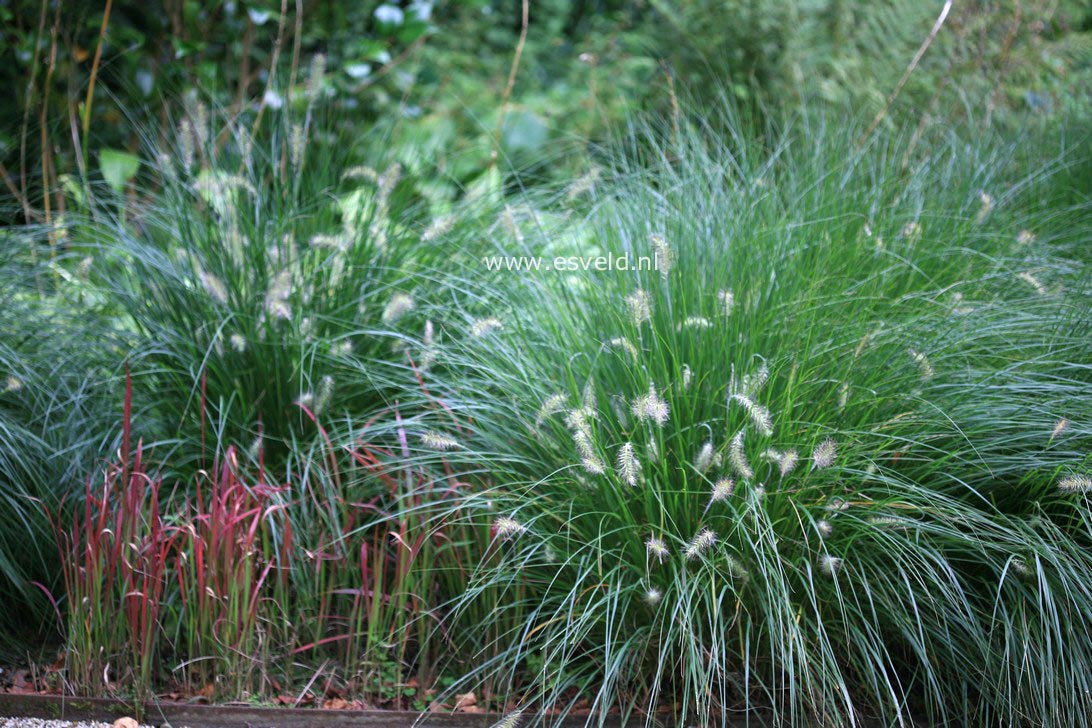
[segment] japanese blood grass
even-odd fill
[[[330,691],[401,709],[425,699],[421,693],[438,681],[437,658],[450,643],[441,607],[462,592],[474,561],[464,525],[435,529],[434,510],[451,502],[463,486],[452,458],[418,444],[438,435],[441,419],[424,413],[404,418],[398,408],[377,413],[367,422],[345,423],[355,439],[336,443],[311,411],[304,412],[319,429],[322,450],[295,445],[282,472],[267,469],[260,449],[253,468],[229,445],[209,456],[212,467],[191,473],[196,482],[191,492],[181,483],[165,488],[162,476],[152,475],[141,445],[132,446],[132,401],[127,389],[120,463],[91,478],[83,501],[71,519],[54,517],[64,570],[64,587],[53,603],[65,612],[66,688],[81,696],[105,691],[144,694],[169,685],[219,699],[269,698]],[[452,440],[465,429],[436,401]]]
[[[132,443],[132,406],[130,381],[126,381],[121,445],[116,462],[109,463],[99,475],[87,478],[83,502],[77,506],[69,524],[60,509],[51,516],[61,558],[67,614],[65,639],[66,687],[82,694],[114,693],[120,687],[133,690],[140,701],[150,695],[154,664],[158,658],[160,615],[163,608],[168,565],[172,547],[172,534],[163,521],[160,510],[161,481],[147,471],[142,442]]]
[[[456,610],[480,628],[461,632],[468,675],[453,690],[483,686],[502,701],[515,696],[561,716],[583,703],[597,715],[616,709],[653,725],[669,717],[717,725],[748,709],[779,724],[932,721],[1084,725],[1092,712],[1092,648],[1083,636],[1092,625],[1092,515],[1087,487],[1092,439],[1092,328],[1087,270],[1065,254],[1092,231],[1088,205],[1043,210],[1038,201],[1055,193],[1052,172],[1085,161],[1039,148],[1038,166],[1013,172],[1009,161],[1035,138],[1008,145],[951,136],[915,146],[898,132],[883,133],[862,151],[854,147],[854,128],[792,127],[761,144],[685,131],[675,145],[642,138],[640,165],[621,161],[580,233],[602,253],[659,256],[659,271],[498,276],[491,308],[477,301],[448,321],[444,371],[494,479],[449,512],[448,518],[492,526],[492,541]],[[513,250],[532,250],[548,240],[511,240]]]

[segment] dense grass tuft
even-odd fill
[[[462,683],[564,712],[579,707],[715,723],[750,708],[792,724],[903,720],[1068,723],[1086,721],[1090,704],[1084,677],[1092,663],[1083,635],[1092,610],[1087,549],[1092,521],[1087,489],[1064,476],[1089,472],[1092,339],[1087,271],[1070,254],[1089,229],[1088,203],[1043,213],[1037,200],[1055,194],[1055,173],[1078,160],[1043,154],[1034,168],[1012,170],[1019,146],[939,138],[926,149],[894,133],[858,149],[854,130],[800,125],[759,144],[740,138],[718,141],[693,128],[672,144],[641,138],[637,162],[619,162],[610,185],[573,237],[590,241],[596,252],[658,257],[660,270],[579,276],[539,273],[493,279],[504,324],[485,342],[463,338],[449,350],[451,388],[477,426],[475,443],[491,464],[494,485],[459,504],[465,520],[494,523],[495,539],[458,607],[471,618],[489,604]],[[513,251],[550,243],[512,239]]]

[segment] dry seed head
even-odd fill
[[[1038,295],[1047,295],[1048,292],[1046,288],[1034,275],[1029,272],[1022,272],[1018,274],[1019,278],[1033,287],[1036,291]]]
[[[645,593],[644,600],[649,606],[656,607],[662,600],[662,593],[659,589],[653,588],[649,588]]]
[[[674,263],[674,253],[663,236],[658,234],[654,234],[651,236],[654,252],[655,264],[662,277],[666,279],[669,275]]]
[[[527,531],[527,528],[512,517],[508,516],[500,516],[495,519],[493,526],[494,530],[497,537],[503,540],[508,540]]]
[[[728,317],[730,316],[734,307],[734,295],[732,291],[728,290],[720,290],[717,295],[719,311],[723,316]]]
[[[263,444],[263,438],[261,434],[258,434],[254,439],[248,449],[248,455],[254,460],[256,460],[261,452]]]
[[[627,442],[622,445],[619,451],[617,459],[617,468],[618,474],[621,480],[631,486],[637,486],[640,473],[640,464],[635,454],[632,442]]]
[[[198,102],[194,108],[193,115],[193,125],[198,148],[203,150],[207,147],[208,141],[209,123],[209,114],[207,106],[202,102]]]
[[[581,455],[582,465],[587,472],[594,475],[600,475],[604,473],[606,469],[604,464],[596,452],[590,437],[586,431],[577,429],[573,434],[574,443],[580,457]]]
[[[408,313],[415,309],[416,305],[413,298],[403,293],[395,293],[388,302],[381,317],[382,322],[387,325],[392,325]]]
[[[457,440],[450,436],[445,434],[433,431],[422,433],[420,437],[422,444],[427,448],[439,451],[447,451],[458,448],[460,446]]]
[[[205,289],[213,300],[222,305],[227,305],[228,301],[228,291],[223,281],[214,275],[201,270],[199,274],[200,279]]]
[[[313,103],[317,99],[321,92],[326,68],[326,56],[320,52],[312,56],[307,86],[307,93],[309,101]]]
[[[586,472],[593,475],[603,475],[606,471],[606,467],[602,460],[597,457],[592,457],[588,458],[583,458],[581,463]]]
[[[844,382],[839,386],[838,397],[838,407],[840,410],[844,410],[847,404],[850,390],[848,382]]]
[[[12,392],[19,391],[23,385],[22,381],[14,375],[9,375],[6,379],[4,392]]]
[[[684,549],[685,558],[689,560],[697,557],[712,547],[717,542],[717,535],[710,528],[703,528],[699,533],[694,536]]]
[[[843,559],[826,554],[820,558],[820,567],[823,573],[829,576],[835,576],[841,568],[843,564]]]
[[[712,442],[706,441],[695,458],[694,465],[696,470],[701,473],[706,473],[713,464],[714,454],[714,448]]]
[[[868,518],[868,522],[872,525],[887,528],[906,528],[909,524],[903,519],[892,516],[873,516]]]
[[[646,321],[650,320],[651,315],[650,304],[650,300],[647,292],[642,289],[638,289],[624,299],[626,304],[631,320],[635,326],[639,326]]]
[[[539,428],[547,418],[559,412],[563,411],[568,400],[568,396],[562,393],[555,393],[547,398],[543,403],[536,415],[535,426]]]
[[[769,380],[769,369],[767,364],[763,362],[757,371],[752,374],[745,375],[742,382],[741,392],[745,397],[754,398],[761,390]]]
[[[573,433],[574,443],[580,456],[586,459],[596,457],[596,453],[589,434],[586,430],[580,429],[576,429]]]
[[[1074,474],[1061,479],[1058,483],[1058,489],[1064,493],[1087,493],[1092,490],[1092,477],[1082,474]]]
[[[293,402],[299,407],[313,411],[315,398],[313,392],[304,392]]]
[[[437,360],[437,352],[431,349],[426,349],[420,353],[420,358],[418,364],[418,368],[423,372],[428,371]]]
[[[681,323],[677,327],[678,332],[685,328],[692,329],[706,329],[712,327],[712,323],[709,319],[699,316],[689,316]]]
[[[733,555],[725,553],[724,558],[730,574],[734,579],[745,581],[749,579],[749,572]]]
[[[812,459],[814,469],[824,469],[831,466],[835,459],[837,452],[837,446],[834,440],[828,437],[818,444],[813,450]]]
[[[1017,237],[1017,243],[1021,245],[1028,245],[1035,241],[1037,236],[1033,232],[1026,230],[1021,230]]]
[[[659,460],[659,448],[654,437],[649,437],[647,447],[648,454],[651,460]]]
[[[629,428],[628,411],[625,398],[620,395],[615,394],[610,396],[610,406],[620,426],[624,429]]]
[[[723,478],[716,481],[713,487],[709,503],[713,503],[725,501],[732,496],[735,486],[734,481],[730,478]]]
[[[292,124],[289,137],[289,156],[291,164],[297,175],[300,171],[305,149],[305,133],[302,124]]]
[[[623,337],[617,337],[609,340],[607,343],[610,347],[623,349],[628,354],[635,360],[638,358],[638,351],[634,345],[627,339]]]
[[[503,323],[497,317],[485,317],[487,318],[478,319],[472,322],[470,329],[470,337],[476,339],[481,339],[488,335],[494,331],[503,327]]]
[[[593,412],[597,409],[597,401],[594,378],[589,377],[582,390],[581,399],[584,409]]]
[[[341,180],[352,179],[359,179],[374,183],[378,182],[379,174],[374,168],[364,165],[351,166],[343,172],[341,176]]]
[[[195,160],[194,135],[192,121],[187,117],[182,119],[179,125],[178,134],[181,159],[184,171],[188,172],[193,168]]]
[[[981,223],[989,214],[993,210],[994,202],[993,197],[984,191],[981,191],[979,196],[980,202],[980,207],[976,215],[976,222]]]
[[[790,473],[796,466],[799,460],[798,452],[794,449],[790,449],[781,454],[779,465],[779,471],[782,477],[783,477]]]
[[[1062,418],[1055,423],[1050,438],[1051,442],[1065,432],[1068,428],[1070,423],[1068,419]]]
[[[400,180],[402,172],[402,167],[400,163],[394,162],[380,175],[376,182],[377,188],[377,194],[376,205],[385,209],[390,196],[397,184]]]
[[[583,432],[590,437],[591,433],[590,421],[598,419],[598,412],[591,408],[584,406],[569,411],[565,417],[565,426],[571,430]]]
[[[909,348],[908,353],[918,366],[921,377],[923,381],[930,381],[935,375],[935,371],[930,361],[926,355],[913,348]]]
[[[824,519],[817,522],[816,527],[819,534],[822,538],[826,538],[830,536],[833,530],[830,522]]]
[[[683,364],[681,375],[682,390],[687,391],[691,383],[693,374],[691,368],[687,365]]]
[[[518,728],[521,719],[525,709],[521,708],[510,713],[495,724],[491,728]]]
[[[566,191],[566,196],[569,202],[594,189],[595,183],[598,179],[600,175],[600,169],[594,165],[589,171],[572,182]]]
[[[244,353],[247,347],[247,339],[241,334],[236,332],[230,335],[229,342],[230,347],[237,353]]]
[[[334,387],[334,381],[333,377],[329,375],[325,375],[321,379],[315,403],[315,415],[320,414],[326,410],[332,398]]]
[[[669,420],[669,404],[657,395],[654,383],[650,383],[648,393],[637,398],[632,405],[632,412],[638,421],[652,420],[656,425],[661,427]]]
[[[445,215],[435,219],[425,230],[421,238],[422,242],[431,242],[441,237],[447,233],[453,228],[455,221],[455,217],[450,215]]]
[[[922,227],[917,221],[910,221],[902,228],[902,237],[906,238],[912,241],[918,240],[922,235]]]
[[[662,539],[655,537],[649,537],[645,542],[647,554],[649,558],[654,559],[659,563],[663,563],[669,555],[669,551],[665,543]]]
[[[729,451],[729,462],[736,473],[741,477],[748,480],[754,477],[753,471],[748,463],[744,449],[744,431],[740,430],[733,438],[730,444]]]
[[[743,406],[757,431],[762,435],[769,437],[772,433],[772,418],[768,410],[764,407],[758,404],[745,394],[737,394],[732,397]]]
[[[519,243],[524,243],[524,236],[516,220],[514,212],[510,206],[506,206],[500,217],[500,223],[506,232],[510,235]]]
[[[248,167],[251,166],[253,150],[253,138],[246,128],[240,128],[237,132],[237,143],[239,156],[243,160],[243,164]]]
[[[351,341],[346,339],[332,343],[330,351],[332,357],[339,358],[346,357],[352,354],[353,350],[353,345]]]
[[[291,319],[291,309],[286,302],[291,292],[291,271],[286,269],[281,272],[274,280],[266,296],[265,303],[265,311],[274,318]]]
[[[1027,562],[1023,558],[1015,557],[1010,562],[1012,570],[1020,577],[1027,578],[1031,576],[1032,574],[1031,570]]]
[[[838,497],[834,497],[829,500],[825,506],[827,510],[833,513],[843,512],[849,508],[849,503],[843,499]]]
[[[312,340],[314,337],[314,320],[310,317],[303,317],[300,322],[299,329],[300,334],[307,340]]]

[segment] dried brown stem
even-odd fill
[[[522,0],[521,31],[514,55],[501,104],[491,157],[491,161],[495,164],[498,157],[500,141],[511,95],[513,90],[521,58],[527,38],[529,23],[529,0]]]

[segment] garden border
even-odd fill
[[[309,728],[316,726],[343,728],[366,726],[370,728],[406,728],[417,725],[445,728],[488,728],[502,719],[503,715],[492,713],[422,713],[406,711],[370,710],[331,710],[314,708],[262,707],[239,705],[216,705],[188,704],[153,700],[144,702],[144,722],[155,726],[165,722],[177,727],[210,728]],[[33,694],[0,693],[0,716],[85,721],[89,720],[111,722],[119,718],[133,715],[133,704],[122,700]],[[584,726],[584,717],[571,717],[562,722],[564,726]],[[620,722],[608,718],[605,725],[617,728]]]

